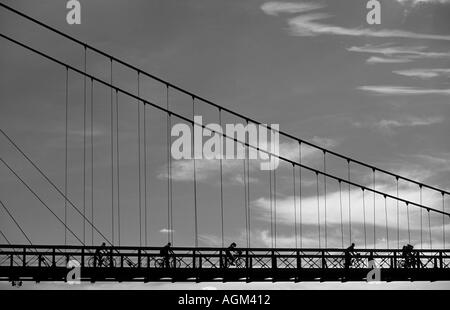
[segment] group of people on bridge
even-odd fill
[[[407,268],[416,268],[423,267],[421,260],[415,255],[413,246],[407,243],[402,249],[401,261],[399,261],[398,267]],[[225,250],[225,255],[223,263],[224,267],[227,268],[231,266],[236,266],[238,260],[242,255],[242,251],[238,250],[236,243],[232,242]],[[160,255],[162,259],[161,267],[166,268],[172,268],[176,267],[176,255],[172,249],[171,243],[170,242],[160,249]],[[353,242],[349,247],[344,250],[344,268],[347,269],[354,266],[360,257],[360,254],[355,251],[355,245]],[[99,267],[106,266],[108,265],[108,256],[112,255],[104,242],[100,247],[96,249],[95,258]],[[373,257],[369,257],[369,261],[374,259]],[[326,269],[326,264],[324,266]]]

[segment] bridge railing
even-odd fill
[[[201,269],[224,268],[233,269],[237,268],[254,269],[333,269],[356,268],[436,268],[445,269],[450,268],[450,250],[413,250],[408,257],[404,257],[401,250],[355,250],[349,261],[344,250],[340,249],[252,249],[242,248],[233,253],[234,257],[232,260],[227,254],[227,250],[223,248],[173,248],[174,255],[167,260],[160,254],[161,247],[106,247],[56,246],[0,245],[0,267],[60,267],[67,268],[70,261],[84,268],[160,268]],[[98,252],[100,250],[104,251],[100,258]]]

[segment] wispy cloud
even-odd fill
[[[414,6],[418,4],[450,4],[450,0],[395,0],[398,2],[405,5],[410,5]]]
[[[291,35],[302,36],[334,35],[345,36],[367,37],[388,38],[408,38],[419,39],[442,40],[450,41],[450,36],[445,35],[425,34],[401,30],[393,29],[373,30],[375,29],[358,27],[348,28],[336,25],[324,23],[323,20],[327,19],[332,16],[328,13],[320,12],[309,13],[312,11],[323,8],[323,6],[308,2],[295,3],[287,2],[267,2],[260,7],[267,15],[277,15],[281,13],[301,13],[300,15],[288,19]]]
[[[159,231],[160,233],[164,233],[175,232],[175,230],[164,228]]]
[[[377,54],[383,56],[371,56],[366,62],[370,64],[383,63],[406,63],[411,62],[418,59],[446,59],[450,58],[450,52],[436,52],[427,50],[427,46],[397,46],[390,43],[386,44],[377,45],[367,44],[363,46],[353,46],[346,49],[351,52],[374,54]]]
[[[414,77],[418,78],[425,79],[440,77],[445,77],[450,78],[450,69],[442,69],[438,68],[436,69],[417,69],[399,70],[393,71],[393,73],[404,76],[410,77]]]
[[[429,89],[412,87],[394,86],[359,86],[358,89],[369,92],[382,95],[432,95],[430,94],[439,95],[450,95],[450,89]]]
[[[281,13],[299,13],[306,12],[322,8],[325,6],[317,3],[308,3],[302,2],[304,3],[281,2],[267,2],[262,5],[261,8],[267,15],[271,15],[276,16]]]
[[[421,117],[410,116],[406,117],[402,117],[398,119],[385,119],[373,121],[357,122],[352,122],[352,125],[359,128],[373,128],[381,131],[381,132],[390,134],[394,132],[394,129],[403,127],[407,127],[426,126],[441,123],[444,121],[444,118],[439,116],[433,117]]]
[[[369,64],[374,64],[385,63],[389,64],[396,63],[406,63],[414,61],[410,58],[404,57],[400,57],[388,58],[384,57],[370,56],[372,57],[368,58],[366,62]]]

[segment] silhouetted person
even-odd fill
[[[106,244],[104,241],[101,246],[102,247],[97,248],[95,253],[95,257],[98,263],[97,265],[101,267],[103,264],[104,256],[106,256],[107,252],[106,248]]]
[[[345,249],[344,253],[345,257],[345,261],[344,265],[345,269],[348,269],[352,264],[352,257],[354,254],[354,250],[355,244],[353,243],[346,249]]]
[[[171,244],[169,241],[160,251],[160,253],[163,258],[164,263],[164,267],[169,268],[170,268],[170,258],[174,256],[174,253],[171,248]]]
[[[404,266],[405,268],[409,268],[413,266],[415,260],[413,256],[413,251],[414,247],[412,245],[408,244],[402,247],[402,257],[404,260]]]
[[[234,252],[236,247],[236,243],[232,242],[234,243],[229,244],[231,245],[226,249],[226,266],[230,265],[234,265],[235,259],[235,257],[233,253]]]

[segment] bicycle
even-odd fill
[[[95,256],[91,257],[90,257],[87,262],[89,267],[95,267],[93,266],[100,267],[115,267],[116,265],[116,261],[114,258],[110,257],[105,257],[99,258]]]
[[[153,264],[155,268],[160,268],[158,269],[167,268],[167,266],[165,258],[161,257],[156,259],[155,260]],[[174,257],[170,257],[169,260],[169,264],[170,268],[180,268],[181,266],[181,258]]]
[[[233,260],[230,262],[228,257],[225,258],[226,262],[226,268],[230,268],[228,267],[233,266],[236,268],[245,268],[246,263],[244,257],[242,257],[242,251],[236,251],[236,253]]]

